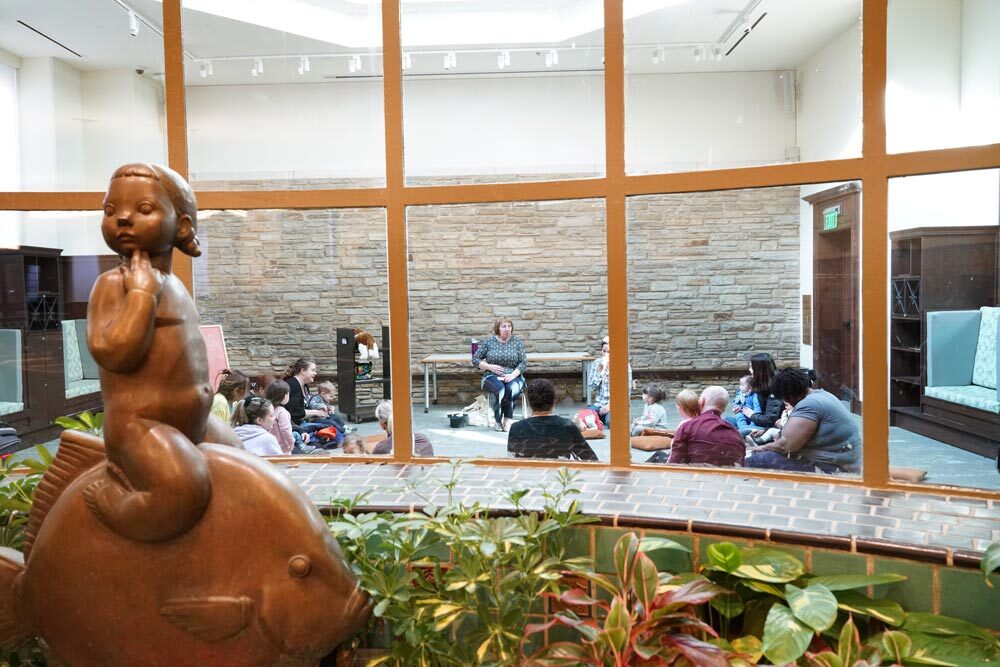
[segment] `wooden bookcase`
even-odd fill
[[[22,332],[23,352],[25,414],[20,419],[13,415],[9,421],[21,434],[50,427],[54,418],[65,414],[65,384],[61,324],[63,316],[63,289],[61,249],[23,246],[15,250],[0,250],[0,328],[18,329]]]
[[[374,419],[376,406],[381,399],[390,399],[391,395],[389,334],[387,326],[382,326],[379,344],[379,359],[373,359],[366,363],[372,363],[372,377],[368,379],[358,379],[356,373],[357,355],[353,328],[337,328],[337,365],[338,409],[348,421],[359,423],[367,419]]]

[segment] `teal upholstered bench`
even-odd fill
[[[997,381],[1000,362],[1000,350],[998,336],[998,321],[1000,317],[1000,307],[983,307],[975,311],[940,311],[927,313],[927,379],[924,395],[1000,416],[1000,394]]]
[[[86,320],[62,320],[65,381],[65,397],[69,399],[101,391],[100,386],[98,367],[87,346]]]
[[[23,395],[22,372],[23,365],[21,331],[16,329],[0,329],[0,415],[7,415],[19,412],[24,409]]]

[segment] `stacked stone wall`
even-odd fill
[[[741,372],[751,351],[770,351],[780,363],[792,363],[799,357],[799,196],[797,187],[758,190],[633,197],[628,204],[628,252],[631,362],[637,377],[661,375],[670,390],[716,382],[731,383]],[[422,357],[432,353],[468,351],[470,338],[487,338],[496,317],[510,316],[530,352],[585,351],[595,354],[607,329],[607,268],[604,250],[605,208],[601,199],[414,207],[407,211],[413,399],[423,402]],[[195,262],[195,290],[203,322],[223,326],[232,367],[253,372],[277,371],[298,356],[314,356],[324,377],[335,375],[335,331],[338,326],[360,326],[378,334],[388,321],[385,216],[383,209],[338,209],[330,210],[206,211],[198,229],[205,255]],[[438,394],[442,403],[465,402],[479,392],[475,370],[442,366]],[[577,365],[566,363],[531,370],[557,374],[561,395],[582,395]],[[291,189],[289,182],[233,182],[196,183],[196,189]],[[307,187],[346,187],[352,183],[311,181]]]

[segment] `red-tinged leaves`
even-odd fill
[[[579,644],[568,642],[557,642],[545,647],[529,658],[526,663],[530,666],[541,667],[575,667],[579,665],[601,665],[600,661],[596,660],[588,648]]]
[[[631,581],[631,576],[635,560],[639,545],[639,538],[633,533],[629,532],[622,535],[616,543],[613,549],[613,562],[620,581],[624,587]]]
[[[636,566],[633,573],[633,588],[638,602],[642,605],[643,615],[649,615],[651,602],[656,595],[659,577],[656,567],[649,557],[639,551],[636,560]]]
[[[694,665],[701,667],[729,667],[729,660],[727,652],[717,646],[707,643],[687,634],[665,635],[660,642],[674,648],[683,655]]]
[[[853,617],[849,616],[847,621],[842,628],[840,633],[838,647],[838,654],[841,660],[844,665],[853,665],[860,655],[861,649],[860,635],[853,621]]]
[[[590,597],[583,589],[575,588],[558,595],[554,594],[545,594],[545,596],[557,600],[564,605],[569,606],[588,606],[600,603],[600,600]]]
[[[690,582],[676,589],[669,590],[657,596],[653,602],[653,606],[657,609],[668,608],[678,608],[688,605],[699,605],[707,602],[724,590],[709,581],[698,579]]]
[[[619,594],[619,588],[608,576],[596,573],[582,571],[574,574],[593,583],[598,587],[613,595]]]
[[[632,621],[626,601],[621,597],[616,597],[611,603],[607,618],[605,620],[605,631],[611,644],[619,654],[624,650],[630,637],[632,628]]]

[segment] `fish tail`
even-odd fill
[[[25,570],[23,556],[20,552],[3,546],[0,550],[0,647],[9,650],[15,649],[33,637],[34,633],[19,622],[15,610],[15,596],[17,588],[18,579]]]

